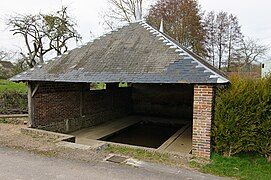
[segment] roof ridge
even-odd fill
[[[166,43],[167,46],[171,46],[168,48],[176,48],[175,52],[177,53],[180,52],[179,55],[182,56],[188,56],[194,60],[198,65],[196,68],[198,67],[202,67],[206,69],[204,72],[206,72],[206,70],[212,73],[214,75],[210,75],[210,78],[217,78],[217,82],[219,83],[223,83],[228,82],[228,80],[225,74],[221,72],[217,72],[215,71],[220,71],[214,67],[207,62],[205,61],[198,55],[193,52],[190,51],[164,33],[161,32],[155,28],[144,21],[138,23],[142,25],[142,26],[148,30],[149,30],[149,32],[153,34],[157,37],[159,37],[158,41],[159,40],[164,40],[161,42]]]

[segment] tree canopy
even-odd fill
[[[62,7],[60,10],[51,14],[29,14],[25,15],[19,14],[11,16],[7,19],[6,23],[9,27],[11,32],[13,32],[13,35],[18,35],[23,37],[26,47],[26,52],[21,52],[22,57],[29,67],[33,67],[35,64],[44,62],[44,55],[50,51],[55,50],[58,56],[68,50],[67,41],[71,39],[78,41],[81,37],[75,28],[76,24],[68,14],[67,7]]]
[[[179,42],[179,43],[198,54],[203,56],[206,54],[205,43],[205,32],[204,27],[202,21],[202,15],[200,7],[196,0],[160,0],[150,8],[149,14],[146,18],[148,23],[159,29],[161,19],[163,19],[164,25],[164,32]]]
[[[205,21],[206,39],[206,47],[208,51],[208,55],[207,58],[212,65],[217,66],[221,70],[222,66],[226,67],[227,71],[230,71],[230,67],[236,62],[234,62],[238,56],[239,52],[238,51],[240,47],[243,37],[241,30],[241,26],[239,25],[237,17],[231,14],[222,11],[217,14],[216,15],[214,11],[210,11],[205,17]]]

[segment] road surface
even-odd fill
[[[121,179],[138,180],[152,179],[167,180],[184,179],[195,180],[202,179],[215,180],[220,178],[214,176],[203,174],[185,169],[170,168],[164,166],[148,164],[142,167],[135,167],[126,165],[107,162],[86,162],[70,160],[41,156],[19,150],[15,150],[3,147],[0,147],[0,180],[29,180],[33,179],[44,180],[65,180],[79,180],[90,179],[101,180],[108,179],[117,180]]]

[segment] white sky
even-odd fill
[[[10,15],[18,13],[20,14],[37,13],[41,12],[46,13],[58,10],[63,5],[68,6],[70,12],[77,21],[79,34],[83,37],[83,43],[87,42],[92,38],[90,35],[90,31],[96,36],[102,35],[105,31],[100,23],[102,22],[99,14],[107,8],[107,0],[1,0],[0,13],[0,49],[7,50],[18,50],[19,47],[24,48],[23,42],[21,38],[12,35],[10,31],[6,29],[4,20],[6,15]],[[222,10],[237,16],[239,20],[239,23],[242,27],[242,31],[246,37],[247,36],[259,39],[261,43],[271,45],[271,22],[269,18],[271,18],[271,0],[198,0],[203,10],[209,11],[214,9],[217,13]],[[146,0],[148,5],[155,0]],[[148,9],[146,5],[144,9]]]

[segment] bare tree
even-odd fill
[[[108,10],[104,12],[103,11],[102,17],[105,25],[111,29],[113,29],[119,24],[117,23],[128,22],[133,22],[136,18],[137,6],[137,2],[138,4],[140,9],[139,14],[140,12],[139,16],[142,17],[142,6],[143,0],[108,0],[108,2],[110,6]]]
[[[61,10],[49,15],[39,14],[35,15],[31,14],[25,15],[20,15],[10,16],[7,20],[7,24],[9,27],[11,32],[13,32],[13,35],[18,35],[23,36],[26,47],[26,53],[20,52],[24,60],[25,60],[29,67],[33,67],[35,64],[44,62],[44,55],[50,51],[55,50],[58,55],[66,51],[67,51],[67,40],[74,38],[77,40],[81,37],[74,28],[75,24],[70,20],[69,16],[67,16],[67,8],[63,7]]]
[[[241,61],[242,61],[244,65],[243,66],[245,71],[248,72],[250,71],[250,66],[252,63],[257,61],[265,57],[267,52],[269,49],[269,47],[265,45],[260,44],[259,41],[251,38],[247,38],[242,42],[242,46],[240,50],[241,54]]]
[[[163,19],[164,25],[164,32],[169,35],[181,44],[189,49],[193,50],[196,53],[200,55],[205,56],[206,52],[205,45],[204,46],[205,40],[205,32],[202,21],[202,15],[199,4],[196,0],[160,0],[151,7],[149,14],[147,17],[147,22],[159,29],[161,19]]]
[[[43,32],[48,39],[50,40],[49,43],[50,48],[55,50],[57,53],[57,55],[60,55],[64,53],[68,50],[67,41],[71,39],[77,40],[76,41],[76,42],[81,39],[81,37],[75,28],[76,24],[73,20],[69,15],[67,11],[67,7],[61,7],[63,8],[55,13],[47,15],[41,14],[41,15],[43,19]]]
[[[43,35],[41,32],[41,28],[40,24],[41,18],[37,15],[18,15],[10,17],[7,21],[7,25],[12,29],[9,31],[12,31],[14,36],[18,34],[22,36],[23,36],[27,50],[27,54],[21,53],[21,54],[29,66],[32,67],[36,64],[36,57],[38,56],[38,52],[40,48],[42,41]],[[41,62],[43,62],[42,54],[41,53],[40,58]]]
[[[231,66],[235,59],[236,59],[239,57],[239,53],[238,49],[239,49],[243,40],[243,36],[241,32],[241,25],[240,27],[238,21],[237,17],[230,14],[229,17],[228,37],[227,50],[227,60],[226,58],[227,71],[229,72],[231,68]]]
[[[226,47],[228,39],[227,32],[228,32],[228,28],[229,24],[227,14],[226,12],[220,12],[217,16],[216,20],[217,28],[217,40],[216,45],[218,56],[218,68],[221,69],[222,63],[223,54],[225,53],[226,49]]]
[[[209,59],[209,60],[213,66],[215,66],[216,60],[215,53],[216,35],[216,21],[215,23],[216,16],[214,12],[215,11],[212,11],[206,15],[204,22],[204,26],[206,31],[206,47]]]
[[[213,10],[206,15],[205,19],[206,41],[206,45],[208,52],[209,61],[211,61],[213,65],[217,65],[220,70],[224,65],[229,72],[230,68],[233,62],[239,55],[237,50],[240,48],[241,43],[243,39],[243,36],[241,32],[241,28],[239,25],[237,17],[222,11],[217,14],[216,15]]]

